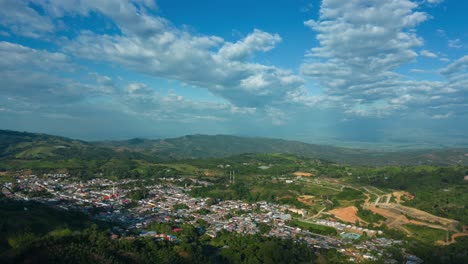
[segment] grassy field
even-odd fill
[[[414,225],[405,225],[404,227],[408,229],[413,235],[412,235],[415,239],[428,243],[433,243],[438,240],[440,240],[445,241],[447,233],[446,231],[439,229],[435,229],[433,228]]]

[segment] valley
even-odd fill
[[[93,222],[99,222],[113,228],[99,231],[113,238],[108,242],[149,239],[154,242],[169,241],[168,247],[189,241],[198,241],[200,247],[210,247],[217,252],[227,251],[217,246],[219,239],[229,239],[238,234],[240,240],[259,235],[261,239],[285,240],[304,245],[317,256],[328,250],[335,250],[334,256],[343,261],[363,262],[368,261],[378,263],[396,258],[418,257],[426,261],[434,256],[432,249],[458,248],[467,244],[468,208],[467,183],[463,178],[468,172],[467,167],[461,165],[451,166],[420,165],[414,166],[371,166],[342,164],[319,159],[285,153],[251,153],[226,157],[195,159],[163,159],[143,153],[99,148],[81,143],[83,156],[79,159],[74,157],[73,153],[32,158],[25,155],[4,156],[0,161],[3,200],[23,203],[25,210],[38,206],[30,203],[38,203],[65,213],[76,212]],[[8,240],[15,239],[13,223],[4,222],[12,230],[3,234],[4,254],[19,254]],[[38,143],[28,136],[16,142],[17,146],[36,144],[50,144],[42,140]],[[204,230],[195,237],[179,230]],[[33,229],[32,234],[39,236],[39,242],[49,237]],[[9,147],[9,152],[18,147]]]

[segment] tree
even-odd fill
[[[260,234],[265,234],[270,232],[271,230],[271,226],[265,223],[259,223],[258,226]]]

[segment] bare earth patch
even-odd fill
[[[205,170],[204,172],[204,176],[210,177],[217,176],[218,176],[218,173],[214,171],[209,170]]]
[[[316,176],[312,173],[298,171],[293,173],[294,176],[303,177],[311,177]]]
[[[366,205],[367,209],[384,217],[387,219],[386,222],[387,226],[393,228],[401,230],[411,235],[411,232],[404,227],[404,225],[409,224],[424,226],[444,230],[449,230],[456,231],[456,225],[458,222],[454,220],[438,217],[417,209],[403,206],[396,204],[390,204],[385,206],[376,207],[373,205]],[[416,219],[408,219],[407,215],[411,217]]]
[[[328,213],[332,214],[339,219],[346,222],[353,223],[353,225],[357,221],[365,223],[368,223],[361,219],[357,216],[358,208],[354,206],[348,206],[350,207],[338,208],[328,211]]]
[[[278,200],[289,199],[293,199],[293,196],[291,195],[284,195],[280,197],[279,196]]]
[[[413,195],[408,192],[400,191],[396,191],[391,194],[396,197],[396,200],[399,205],[401,203],[401,199],[403,196],[410,200],[414,199],[414,195]]]
[[[314,205],[315,203],[315,196],[309,195],[302,195],[298,197],[297,196],[297,200],[302,203],[306,205]]]

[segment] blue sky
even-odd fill
[[[351,0],[295,1],[135,0],[96,1],[86,0],[38,0],[24,1],[0,0],[0,128],[50,133],[85,139],[118,139],[138,137],[160,138],[198,133],[207,134],[229,134],[297,139],[309,142],[340,144],[351,143],[458,145],[467,144],[468,114],[468,25],[464,16],[468,10],[468,2],[452,0]]]

